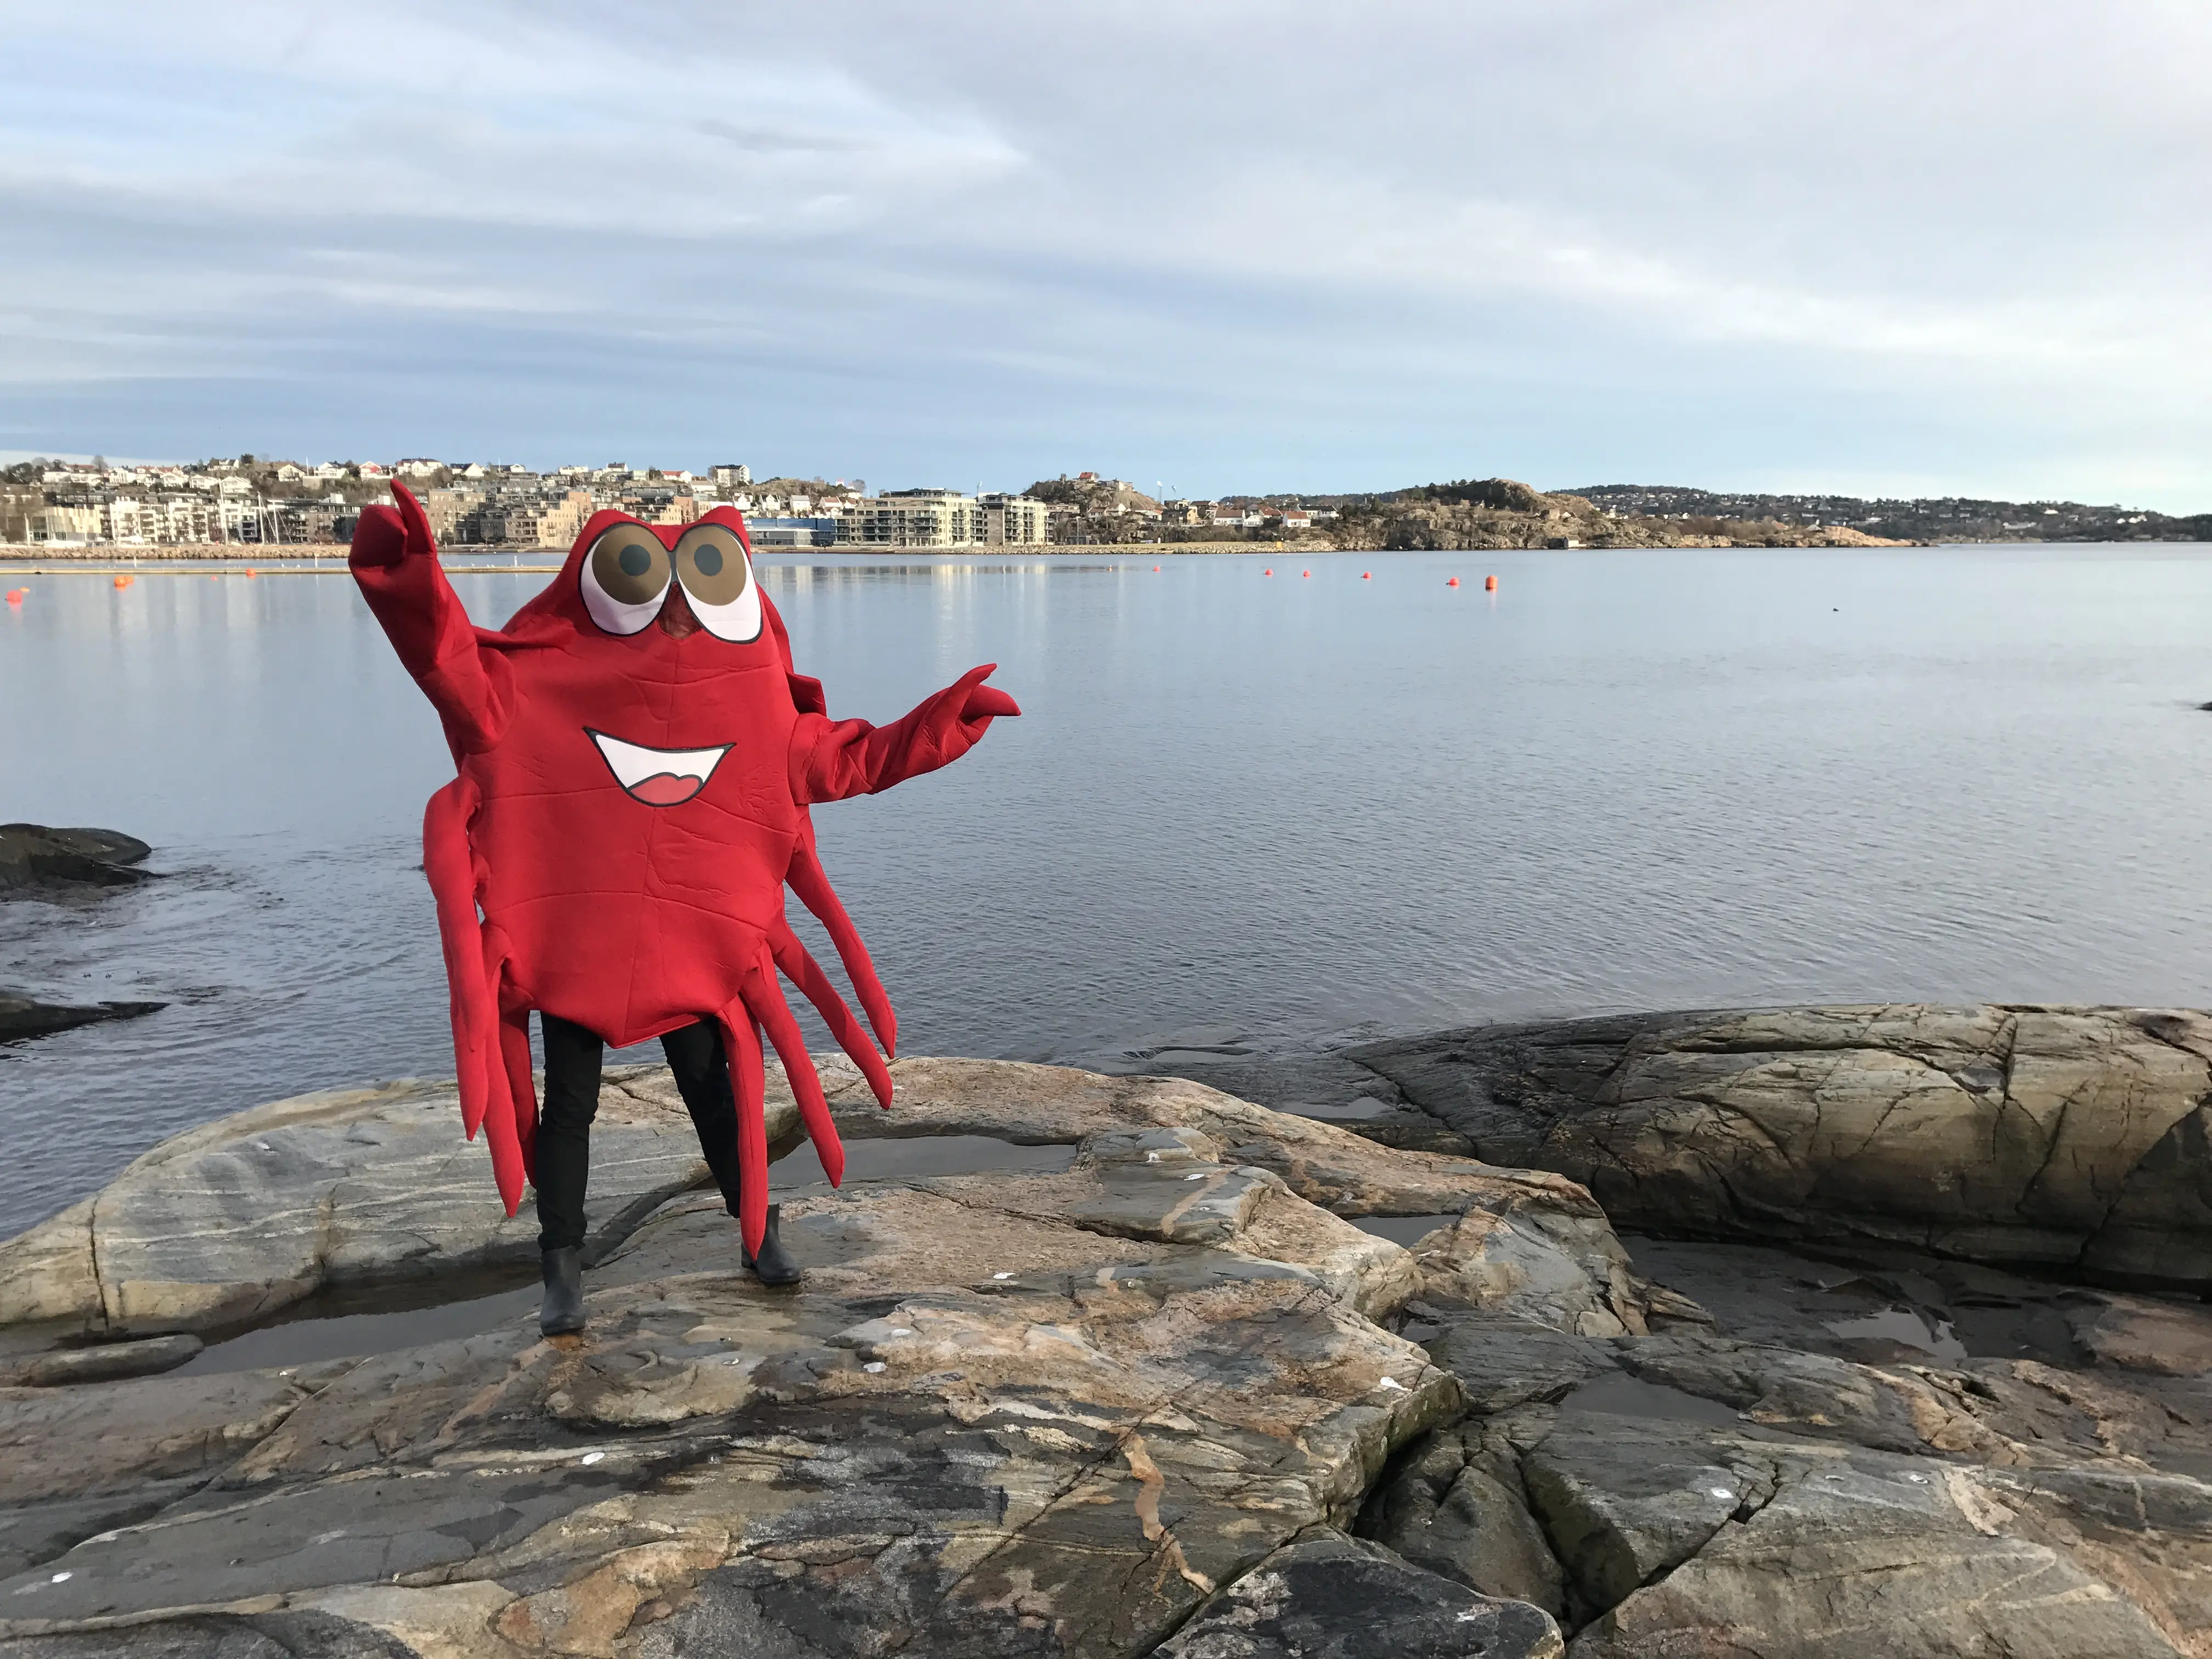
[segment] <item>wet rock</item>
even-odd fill
[[[1434,1361],[1454,1374],[1474,1409],[1486,1415],[1498,1415],[1533,1402],[1554,1403],[1595,1376],[1613,1371],[1618,1366],[1611,1345],[1577,1336],[1545,1323],[1510,1315],[1425,1300],[1408,1304],[1406,1333],[1420,1341]]]
[[[2068,1298],[2067,1314],[2076,1343],[2103,1364],[2175,1377],[2198,1377],[2212,1371],[2212,1313],[2201,1304],[2185,1304],[2109,1294]]]
[[[0,1327],[31,1323],[100,1336],[214,1330],[258,1322],[326,1286],[369,1284],[535,1261],[537,1223],[531,1206],[507,1218],[492,1187],[483,1151],[462,1139],[458,1100],[450,1085],[408,1082],[298,1097],[216,1121],[167,1140],[131,1164],[94,1199],[83,1200],[0,1246]],[[608,1249],[665,1198],[708,1179],[688,1116],[663,1067],[611,1068],[594,1129],[592,1178],[586,1208],[592,1251]],[[796,1126],[796,1108],[778,1074],[771,1098],[771,1136]]]
[[[21,896],[61,889],[128,885],[151,878],[149,872],[133,867],[150,855],[150,845],[119,832],[94,829],[62,829],[19,823],[0,825],[0,896]]]
[[[1364,1046],[1350,1052],[1498,1163],[1556,1170],[1584,1184],[1620,1226],[1667,1235],[1907,1246],[1985,1264],[2061,1268],[2123,1285],[2192,1288],[2212,1278],[2212,1211],[2198,1177],[2212,1139],[2212,1020],[2191,1011],[1993,1006],[1959,1008],[1888,1005],[1795,1010],[1651,1014],[1533,1025],[1477,1027]]]
[[[157,1374],[185,1364],[202,1351],[203,1344],[195,1335],[181,1334],[58,1350],[0,1361],[0,1387],[57,1387]]]
[[[1503,1213],[1470,1207],[1449,1227],[1429,1234],[1413,1247],[1425,1295],[1519,1316],[1576,1334],[1604,1338],[1648,1328],[1626,1254],[1603,1218],[1540,1211]]]
[[[1758,1653],[1841,1659],[1873,1654],[1928,1659],[1971,1653],[2026,1659],[2073,1659],[2089,1653],[2121,1659],[2167,1659],[2199,1647],[2206,1626],[2194,1579],[2204,1559],[2195,1540],[2193,1570],[2157,1585],[2135,1576],[2125,1596],[2075,1554],[2027,1535],[1996,1486],[1971,1471],[1854,1449],[1826,1458],[1756,1444],[1701,1449],[1721,1467],[1732,1455],[1772,1459],[1775,1495],[1741,1519],[1726,1519],[1693,1556],[1626,1596],[1577,1637],[1571,1651],[1580,1659],[1621,1659],[1658,1653]]]
[[[1419,1569],[1376,1545],[1324,1532],[1278,1550],[1236,1583],[1158,1650],[1166,1659],[1363,1659],[1371,1655],[1480,1656],[1482,1659],[1553,1659],[1564,1650],[1553,1619],[1534,1606],[1477,1595],[1448,1578]]]
[[[1401,1328],[1455,1376],[1474,1414],[1408,1446],[1375,1490],[1358,1527],[1427,1567],[1489,1592],[1516,1594],[1559,1610],[1578,1655],[2203,1652],[2212,1641],[2212,1378],[2183,1371],[2212,1323],[2212,1309],[2043,1282],[1893,1251],[1875,1268],[1747,1246],[1631,1241],[1638,1269],[1682,1277],[1710,1306],[1710,1322],[1658,1321],[1649,1335],[1583,1336],[1421,1295],[1405,1304]],[[1900,1340],[1880,1364],[1845,1356],[1885,1346],[1848,1333],[1867,1305],[1913,1310],[1923,1343],[1974,1310],[2013,1322],[1971,1334],[2010,1351],[2024,1316],[2057,1322],[2063,1362],[1970,1353],[1949,1364]],[[1561,1571],[1554,1602],[1522,1516]]]
[[[1089,1230],[1052,1217],[1041,1190],[1073,1170],[876,1184],[792,1200],[786,1230],[805,1245],[834,1244],[795,1293],[766,1291],[719,1254],[684,1264],[705,1200],[681,1197],[645,1224],[587,1284],[592,1322],[582,1337],[543,1342],[527,1325],[325,1369],[305,1390],[266,1376],[161,1379],[25,1397],[70,1402],[65,1440],[106,1437],[111,1414],[142,1425],[176,1415],[155,1390],[256,1386],[288,1390],[191,1492],[152,1492],[152,1511],[0,1584],[0,1636],[51,1636],[98,1620],[161,1629],[225,1609],[240,1630],[281,1636],[278,1619],[348,1620],[356,1632],[429,1632],[459,1652],[762,1652],[802,1636],[817,1653],[875,1653],[887,1637],[931,1655],[1028,1651],[1046,1631],[1074,1652],[1148,1651],[1218,1586],[1308,1528],[1347,1522],[1392,1450],[1455,1408],[1456,1389],[1413,1346],[1376,1327],[1294,1261]],[[41,1465],[44,1497],[69,1481],[58,1456]],[[781,1632],[748,1649],[716,1647],[744,1631]],[[638,1278],[658,1261],[693,1270]]]
[[[1018,1143],[1080,1143],[1096,1133],[1157,1127],[1192,1129],[1207,1137],[1224,1162],[1263,1169],[1280,1177],[1289,1191],[1340,1216],[1457,1214],[1472,1207],[1558,1225],[1570,1236],[1577,1223],[1610,1237],[1606,1216],[1580,1186],[1546,1172],[1503,1169],[1470,1158],[1388,1149],[1334,1125],[1279,1113],[1177,1077],[1115,1077],[1022,1063],[919,1057],[896,1063],[895,1109],[879,1111],[863,1089],[848,1086],[830,1100],[842,1133],[851,1139],[986,1133]]]
[[[1230,1167],[1218,1161],[1218,1145],[1194,1129],[1166,1129],[1110,1131],[1084,1142],[1084,1150],[1097,1177],[1097,1190],[1073,1200],[1065,1213],[1079,1227],[1174,1243],[1228,1243],[1244,1229],[1260,1202],[1271,1192],[1285,1190],[1280,1178],[1251,1166]]]
[[[1470,1156],[1474,1150],[1465,1137],[1426,1112],[1410,1107],[1390,1079],[1346,1054],[1340,1041],[1316,1043],[1246,1038],[1232,1033],[1197,1033],[1170,1044],[1123,1050],[1083,1062],[1108,1075],[1166,1075],[1183,1078],[1274,1110],[1326,1122],[1393,1148]]]
[[[160,1011],[169,1005],[157,1001],[106,1001],[96,1004],[55,1004],[15,991],[0,991],[0,1041],[25,1038],[111,1020],[134,1018]]]
[[[784,1234],[808,1268],[799,1287],[771,1291],[737,1267],[733,1223],[714,1193],[670,1188],[601,1232],[584,1334],[546,1341],[513,1309],[471,1334],[318,1365],[0,1391],[0,1659],[87,1653],[545,1656],[1170,1654],[1557,1653],[1560,1619],[1578,1655],[2165,1654],[2212,1652],[2212,1310],[2191,1301],[2058,1284],[1878,1243],[1816,1258],[1767,1244],[1620,1240],[1573,1182],[1376,1142],[1182,1080],[925,1059],[898,1063],[898,1109],[877,1111],[848,1073],[825,1079],[868,1177],[784,1190]],[[76,1271],[65,1240],[42,1259],[15,1243],[9,1285]],[[469,1237],[452,1218],[433,1252],[352,1261],[465,1261]],[[622,1076],[688,1137],[663,1073]],[[994,1168],[968,1154],[1012,1142],[1065,1150]],[[1401,1217],[1410,1248],[1353,1224]],[[381,1153],[404,1161],[419,1144],[380,1127]],[[80,1238],[100,1226],[106,1194],[79,1208]],[[239,1125],[194,1133],[237,1156]],[[882,1141],[930,1136],[897,1168]]]
[[[1643,1584],[1671,1571],[1701,1550],[1738,1511],[1754,1512],[1773,1494],[1773,1464],[1733,1444],[1724,1449],[1705,1436],[1686,1434],[1681,1425],[1601,1414],[1562,1415],[1553,1431],[1523,1458],[1522,1474],[1529,1504],[1567,1572],[1577,1623],[1620,1604]]]
[[[1557,1617],[1565,1612],[1565,1575],[1540,1524],[1529,1512],[1517,1458],[1510,1447],[1492,1444],[1483,1426],[1472,1425],[1437,1431],[1423,1441],[1383,1479],[1358,1519],[1356,1531],[1389,1547],[1413,1565],[1452,1579],[1488,1595],[1528,1602]]]
[[[210,1474],[266,1439],[313,1390],[322,1373],[305,1370],[294,1374],[246,1373],[210,1377],[165,1377],[70,1388],[0,1389],[0,1561],[11,1574],[59,1554],[89,1536],[143,1520],[202,1486]]]

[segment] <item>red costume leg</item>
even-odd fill
[[[880,1105],[889,1108],[893,1097],[892,1079],[866,1033],[826,975],[787,926],[770,932],[768,939],[775,964],[805,995],[824,1021],[842,1048],[862,1069]]]
[[[828,932],[887,1057],[896,1056],[896,1018],[865,946],[814,853],[810,833],[795,847],[787,874],[787,884]],[[888,1091],[878,1091],[884,1104],[889,1105]]]
[[[482,928],[477,915],[466,828],[480,799],[475,783],[459,777],[430,797],[424,819],[424,871],[432,890],[448,979],[459,1091],[467,1137],[473,1140],[492,1101],[507,1094],[497,1065],[498,1017],[495,996],[496,965],[488,974]]]
[[[765,1030],[783,1064],[805,1127],[832,1187],[841,1184],[844,1163],[842,1143],[800,1031],[776,981],[775,963],[764,946],[752,972],[746,976],[743,994],[746,1005]]]
[[[750,1255],[758,1253],[766,1228],[769,1180],[764,1118],[764,1059],[758,1034],[742,998],[715,1015],[723,1030],[738,1122],[740,1182],[739,1216],[744,1248]]]
[[[489,1110],[485,1118],[497,1185],[510,1217],[517,1212],[529,1168],[527,1147],[535,1135],[536,1104],[528,1030],[528,1009],[502,1012],[499,1036],[505,1066],[507,1099],[504,1109]]]

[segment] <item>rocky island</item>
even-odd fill
[[[0,824],[0,900],[31,897],[58,898],[132,885],[155,878],[140,866],[153,851],[148,843],[118,832],[96,829],[58,829],[23,823]],[[158,1012],[167,1005],[159,1001],[107,1000],[92,1004],[53,1002],[18,988],[0,987],[0,1042],[26,1038],[86,1024]]]
[[[165,1142],[97,1194],[0,1248],[0,1654],[4,1659],[769,1656],[1156,1654],[1188,1659],[1368,1655],[2174,1656],[2212,1651],[2212,1313],[2203,1306],[2212,1019],[2184,1010],[1883,1007],[1652,1015],[1267,1053],[1228,1043],[1136,1058],[1161,1076],[950,1059],[902,1060],[891,1113],[836,1065],[823,1074],[854,1160],[842,1192],[792,1176],[780,1196],[806,1281],[779,1293],[747,1276],[664,1071],[611,1070],[592,1199],[589,1329],[541,1340],[532,1314],[532,1222],[502,1215],[447,1085],[402,1083],[275,1103]],[[791,1143],[796,1109],[779,1083],[771,1129]]]

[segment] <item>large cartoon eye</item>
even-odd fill
[[[726,641],[744,642],[758,638],[763,623],[759,595],[744,546],[734,531],[720,524],[702,524],[688,530],[675,549],[675,568],[694,614],[707,631]]]
[[[649,530],[637,525],[617,525],[603,534],[595,543],[581,565],[580,588],[585,605],[593,622],[604,630],[619,635],[635,635],[650,624],[660,608],[672,573],[668,553]]]

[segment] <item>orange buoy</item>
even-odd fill
[[[21,605],[26,591],[22,589],[10,589],[5,595],[5,602],[11,605],[18,606]]]
[[[1304,569],[1301,573],[1302,578],[1310,578],[1311,574],[1310,569]]]
[[[252,568],[248,568],[244,574],[249,579],[257,578],[258,571]]]
[[[1459,580],[1455,575],[1448,579],[1446,586],[1455,588],[1460,586]]]
[[[131,577],[126,574],[116,574],[112,580],[112,586],[118,590],[126,588],[131,585]]]
[[[1159,572],[1163,568],[1159,565],[1156,564],[1152,568],[1155,573]]]
[[[1496,592],[1498,585],[1497,576],[1492,574],[1486,577],[1485,581],[1485,587],[1487,592]]]
[[[1361,580],[1365,580],[1371,579],[1371,572],[1363,571],[1361,574]]]
[[[1272,577],[1273,574],[1272,568],[1268,568],[1263,570],[1263,575]]]

